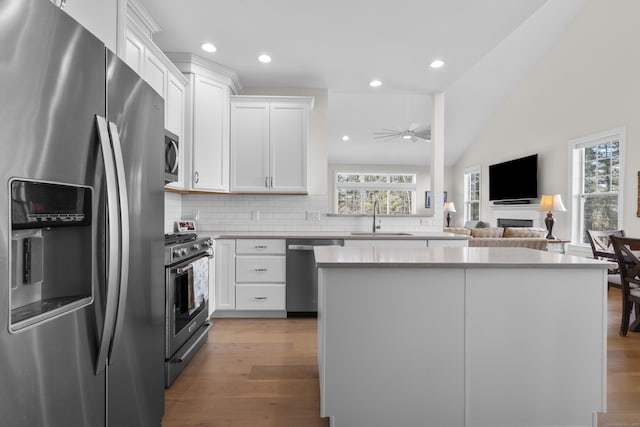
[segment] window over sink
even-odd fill
[[[378,200],[378,209],[377,213],[389,215],[407,215],[416,213],[416,195],[417,183],[416,174],[407,172],[395,173],[335,171],[334,213],[347,215],[372,214],[375,200]]]

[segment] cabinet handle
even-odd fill
[[[255,271],[260,272],[265,272],[269,270],[266,268],[255,268]]]
[[[271,175],[270,180],[270,187],[273,188],[273,178]]]
[[[199,182],[199,174],[196,170],[196,172],[194,172],[194,182],[197,183]]]
[[[265,188],[268,188],[269,187],[268,182],[269,177],[265,177]]]
[[[255,245],[255,248],[258,249],[265,249],[269,247],[266,245]]]
[[[265,296],[255,296],[254,299],[257,300],[265,300],[268,298]]]

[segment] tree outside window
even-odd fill
[[[572,143],[573,171],[573,206],[577,208],[573,216],[574,223],[572,227],[573,241],[584,244],[588,243],[586,235],[586,230],[614,230],[619,229],[621,222],[621,213],[622,195],[620,178],[621,174],[621,155],[624,138],[624,129],[617,129],[607,133],[581,139]]]
[[[336,173],[336,195],[335,212],[339,214],[372,214],[375,201],[378,200],[378,214],[397,215],[416,214],[416,174],[406,173],[397,174],[387,173],[337,172]]]
[[[478,221],[480,218],[480,186],[481,182],[480,175],[480,166],[466,169],[464,175],[464,215],[465,221]]]

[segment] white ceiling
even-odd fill
[[[169,2],[162,0],[139,0],[162,29],[154,35],[154,40],[162,50],[169,52],[191,52],[223,65],[237,72],[243,87],[327,88],[329,93],[329,162],[388,164],[423,164],[429,160],[429,144],[400,141],[382,142],[373,138],[373,132],[386,128],[407,128],[413,123],[425,126],[431,121],[431,93],[446,91],[445,155],[447,164],[454,163],[489,116],[552,43],[565,26],[581,9],[588,0],[384,0],[228,0],[224,1],[188,0]],[[429,69],[429,63],[437,57],[447,61],[443,69]],[[199,48],[203,42],[212,42],[218,49],[213,53],[206,53]],[[258,63],[257,56],[267,52],[274,60],[268,64]],[[379,89],[367,86],[371,79],[379,79],[384,83]],[[347,144],[340,139],[345,133],[352,138]]]

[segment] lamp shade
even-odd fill
[[[541,211],[560,211],[564,212],[566,209],[562,201],[560,193],[553,195],[543,195],[540,202],[539,209]]]
[[[456,212],[454,202],[445,202],[444,207],[444,212]]]

